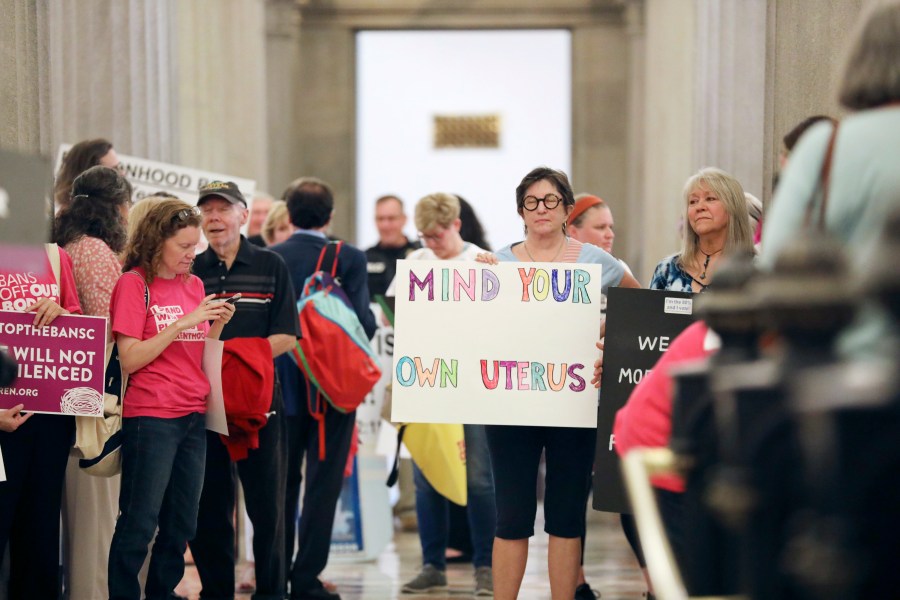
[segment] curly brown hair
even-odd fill
[[[145,271],[147,282],[151,283],[157,274],[162,255],[162,248],[165,241],[175,235],[180,230],[190,226],[199,227],[202,219],[197,208],[179,199],[167,199],[161,201],[146,214],[137,226],[133,235],[126,247],[123,273],[140,266]]]
[[[90,168],[79,175],[72,184],[73,195],[69,206],[58,213],[54,223],[54,243],[64,246],[84,236],[99,238],[118,254],[124,249],[127,237],[126,222],[121,213],[121,207],[131,205],[132,187],[128,180],[115,169],[97,165]]]

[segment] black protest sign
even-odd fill
[[[609,288],[603,370],[598,411],[597,443],[593,483],[593,509],[601,511],[631,513],[624,486],[612,431],[616,413],[626,402],[633,389],[656,363],[673,339],[694,320],[692,313],[692,293],[620,288]]]

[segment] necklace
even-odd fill
[[[559,256],[562,252],[564,247],[567,246],[568,238],[564,236],[563,240],[554,257],[546,262],[554,262]],[[523,240],[522,244],[529,259],[533,262],[537,262],[531,254],[527,247],[527,243]]]
[[[722,252],[723,249],[720,249],[712,253],[708,254],[698,247],[699,252],[706,257],[703,266],[703,270],[700,276],[700,280],[706,280],[707,270],[712,256]],[[704,285],[702,283],[698,282],[700,285]]]

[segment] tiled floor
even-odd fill
[[[388,600],[402,598],[426,597],[430,600],[460,600],[472,597],[472,565],[452,565],[448,566],[449,593],[414,596],[400,594],[401,585],[416,574],[421,560],[420,548],[416,534],[398,533],[389,547],[374,563],[343,563],[332,559],[322,576],[335,583],[343,600]],[[618,516],[590,511],[585,564],[586,575],[593,588],[601,591],[603,600],[639,600],[645,590],[640,572],[620,528]],[[545,600],[550,597],[546,563],[547,555],[547,535],[542,533],[532,538],[527,569],[519,599],[524,600]],[[194,567],[189,566],[180,591],[188,594],[192,600],[198,598],[200,584]],[[237,595],[238,600],[249,599],[249,595]],[[538,523],[535,530],[542,531],[542,523]]]

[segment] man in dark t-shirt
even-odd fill
[[[397,261],[406,257],[410,252],[421,247],[420,242],[412,242],[403,234],[403,229],[407,221],[402,200],[392,195],[386,195],[376,200],[375,209],[375,220],[379,235],[379,243],[365,251],[367,260],[368,282],[369,291],[372,299],[379,295],[384,295],[395,275]]]

